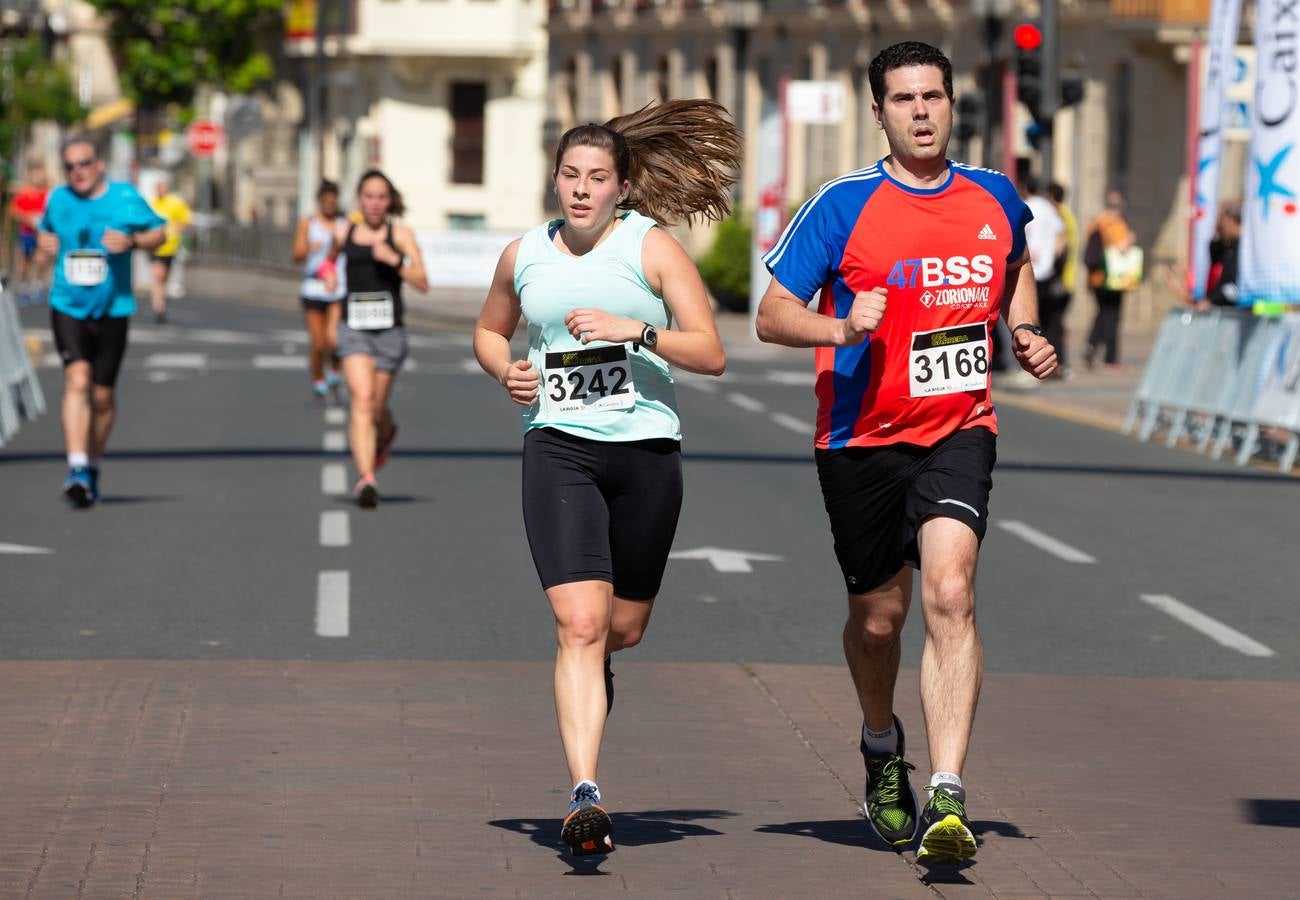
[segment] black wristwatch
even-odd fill
[[[640,343],[647,347],[652,349],[656,347],[658,338],[657,330],[654,326],[646,323],[640,338]]]
[[[1028,330],[1033,334],[1039,336],[1043,336],[1044,334],[1043,330],[1038,326],[1027,322],[1019,324],[1012,329],[1012,335],[1021,330]]]

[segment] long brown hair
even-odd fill
[[[667,226],[698,217],[717,221],[727,217],[731,201],[731,189],[738,177],[743,145],[740,132],[720,103],[701,99],[682,99],[648,105],[635,112],[612,119],[603,125],[591,123],[572,128],[562,136],[557,148],[553,176],[557,175],[565,153],[573,146],[590,146],[606,150],[613,157],[618,180],[632,183],[628,194],[618,208],[634,209]]]

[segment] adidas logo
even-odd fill
[[[978,239],[983,240],[996,240],[997,238],[989,225],[985,224],[978,234]]]

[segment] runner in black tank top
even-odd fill
[[[356,298],[386,294],[391,298],[393,311],[393,327],[403,327],[403,314],[404,308],[401,294],[402,280],[399,267],[386,264],[375,259],[373,245],[358,244],[354,239],[355,224],[351,224],[348,228],[343,250],[347,260],[348,284],[347,308],[344,316],[351,322],[355,306],[365,302]],[[389,222],[383,242],[400,255],[401,253],[394,240],[393,227]]]
[[[405,358],[407,343],[403,324],[404,306],[401,291],[403,280],[422,291],[428,288],[421,254],[410,227],[391,221],[403,212],[401,197],[382,173],[373,170],[362,175],[357,189],[362,221],[341,227],[336,231],[330,260],[343,252],[347,262],[347,294],[338,331],[337,351],[342,363],[350,397],[349,440],[358,479],[352,493],[364,509],[377,505],[379,494],[374,472],[388,461],[397,431],[388,402],[394,379]],[[331,282],[328,273],[321,276]]]

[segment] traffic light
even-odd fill
[[[955,106],[956,120],[954,135],[959,141],[966,141],[976,136],[979,132],[984,112],[984,101],[982,93],[977,90],[971,90],[962,94],[958,99]]]
[[[1041,120],[1042,88],[1042,72],[1043,64],[1041,51],[1043,40],[1042,31],[1036,22],[1023,22],[1013,29],[1013,41],[1016,49],[1015,56],[1016,85],[1018,98],[1026,107],[1035,121]]]

